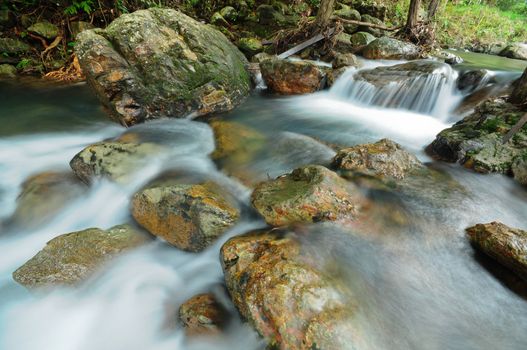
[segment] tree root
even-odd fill
[[[72,62],[67,66],[62,67],[58,70],[52,71],[44,75],[44,78],[57,81],[64,82],[71,82],[80,81],[84,79],[84,77],[77,57],[74,53],[72,56]]]

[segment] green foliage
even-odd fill
[[[22,70],[29,66],[31,64],[31,60],[26,58],[25,58],[21,60],[16,66],[17,69]]]
[[[93,11],[94,7],[94,1],[92,0],[84,0],[76,1],[78,0],[73,0],[71,4],[64,9],[64,13],[67,15],[75,15],[79,13],[79,12],[83,12],[87,14],[89,14]]]

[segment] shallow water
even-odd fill
[[[144,349],[263,349],[264,345],[251,328],[235,320],[222,340],[193,342],[186,338],[175,319],[179,305],[194,294],[211,290],[225,297],[218,253],[220,245],[229,237],[266,226],[248,207],[249,188],[220,172],[208,155],[214,150],[213,134],[206,122],[186,120],[163,120],[138,126],[127,130],[106,120],[98,104],[85,85],[62,87],[36,86],[16,88],[0,83],[0,90],[7,98],[0,103],[0,161],[0,219],[7,219],[14,210],[22,182],[32,174],[48,170],[67,170],[69,160],[86,145],[126,133],[138,135],[141,140],[169,145],[168,150],[149,160],[128,185],[122,186],[102,180],[92,185],[85,195],[73,201],[50,221],[35,229],[3,229],[0,238],[0,350]],[[527,301],[508,281],[506,272],[495,270],[489,262],[475,255],[464,234],[464,229],[472,224],[497,220],[512,226],[527,228],[527,191],[505,176],[475,174],[454,164],[436,164],[424,154],[423,149],[439,131],[450,125],[459,92],[453,91],[442,114],[419,114],[414,111],[358,105],[327,91],[312,95],[296,97],[275,97],[257,92],[243,105],[219,118],[244,124],[263,134],[274,145],[286,140],[297,147],[269,147],[236,164],[256,178],[275,177],[305,163],[328,160],[334,155],[330,147],[314,142],[311,137],[328,145],[348,146],[389,137],[400,143],[437,171],[438,175],[388,197],[372,193],[379,214],[351,232],[327,223],[304,228],[317,234],[306,236],[304,244],[320,254],[320,259],[335,262],[339,267],[339,277],[352,289],[357,305],[356,326],[361,337],[359,349],[527,349]],[[48,240],[60,234],[90,227],[107,228],[130,220],[129,199],[136,190],[153,178],[167,171],[182,174],[188,179],[213,179],[235,194],[244,209],[241,222],[211,247],[200,254],[186,253],[158,241],[110,262],[95,276],[76,289],[63,288],[31,294],[12,280],[11,273],[41,249]],[[382,208],[395,208],[406,219],[396,225],[387,219]],[[224,297],[227,308],[233,307]]]

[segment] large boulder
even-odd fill
[[[228,324],[229,312],[220,304],[212,293],[206,293],[204,294],[199,294],[184,302],[179,309],[179,318],[185,329],[185,333],[190,336],[204,336],[219,335]]]
[[[281,176],[273,180],[261,183],[255,189],[251,197],[252,204],[270,226],[282,226],[300,222],[309,223],[330,220],[353,220],[359,213],[364,201],[359,191],[353,184],[348,182],[332,171],[322,166],[312,165],[296,169],[292,172]]]
[[[472,244],[479,250],[515,272],[524,279],[527,280],[527,231],[513,228],[498,222],[492,222],[487,224],[478,224],[472,227],[467,228],[467,233]]]
[[[104,30],[98,29],[84,31],[77,36],[76,52],[83,71],[102,102],[110,111],[113,118],[126,126],[161,117],[184,117],[190,114],[201,115],[230,110],[240,103],[250,90],[250,79],[245,67],[247,60],[243,55],[222,33],[210,26],[201,23],[175,10],[158,8],[152,8],[120,16]]]
[[[106,230],[102,230],[98,228],[92,228],[59,236],[49,241],[43,249],[13,273],[13,278],[19,283],[29,288],[50,287],[56,285],[72,285],[80,283],[89,277],[108,260],[124,252],[145,244],[150,241],[150,237],[128,225],[119,225]]]
[[[97,178],[104,177],[123,184],[127,183],[134,179],[135,172],[147,164],[148,159],[157,155],[165,150],[162,145],[151,143],[138,143],[114,141],[107,141],[94,144],[87,147],[81,151],[70,161],[70,165],[74,173],[85,183],[90,183]]]
[[[312,93],[321,89],[325,86],[326,78],[326,69],[315,63],[310,61],[298,61],[288,60],[272,59],[261,62],[260,65],[262,76],[267,86],[270,90],[280,94],[299,94]]]
[[[350,148],[346,148],[339,151],[333,160],[333,166],[340,170],[349,170],[363,173],[377,177],[386,178],[402,179],[415,170],[423,169],[424,165],[412,154],[403,149],[400,145],[388,139],[383,139],[375,143],[359,145]]]
[[[507,45],[503,50],[499,52],[499,55],[502,56],[510,58],[523,60],[527,60],[527,43],[514,43]]]
[[[526,105],[527,107],[527,67],[520,78],[520,79],[515,82],[515,86],[510,96],[510,101],[513,103],[521,105]]]
[[[200,184],[179,184],[168,182],[156,183],[149,187],[140,191],[133,196],[131,208],[133,217],[144,228],[154,235],[162,238],[171,244],[183,250],[194,252],[201,251],[210,245],[222,234],[236,223],[240,215],[238,206],[234,198],[223,190],[219,185],[212,182],[207,182]]]
[[[419,48],[413,44],[400,41],[399,40],[387,37],[382,37],[369,43],[362,52],[362,54],[365,58],[372,59],[417,59],[420,55]]]
[[[468,116],[451,127],[440,132],[435,139],[427,148],[428,152],[439,159],[452,162],[458,161],[470,168],[482,173],[497,172],[508,174],[512,174],[512,165],[518,157],[523,159],[527,157],[527,126],[522,127],[508,142],[503,143],[503,137],[519,120],[524,113],[517,107],[500,98],[487,100],[477,107],[474,113]]]
[[[305,253],[296,237],[274,229],[270,232],[254,232],[233,238],[224,244],[221,250],[221,259],[227,287],[234,303],[242,315],[261,335],[269,344],[269,348],[286,350],[303,350],[320,349],[331,350],[355,348],[356,331],[352,323],[354,309],[349,291],[317,266],[317,262],[311,254]]]
[[[84,194],[87,188],[83,183],[79,181],[75,175],[70,172],[44,172],[31,176],[23,182],[21,192],[17,199],[17,207],[9,222],[11,225],[26,227],[34,227],[45,223],[62,210],[70,203]]]

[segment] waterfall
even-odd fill
[[[335,97],[363,106],[376,106],[386,108],[407,110],[433,116],[442,120],[446,120],[448,112],[459,98],[456,88],[457,73],[449,65],[429,60],[422,60],[385,67],[378,67],[371,69],[350,69],[341,76],[331,88],[330,93]]]

